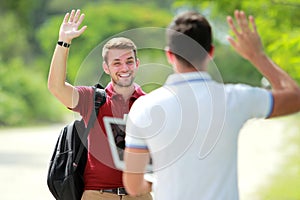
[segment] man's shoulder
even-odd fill
[[[92,92],[94,90],[93,87],[94,86],[75,86],[76,89],[82,92]]]
[[[144,95],[140,96],[140,97],[138,100],[142,106],[151,105],[149,106],[154,105],[162,103],[162,102],[170,100],[170,98],[174,98],[175,96],[174,92],[171,91],[164,87],[160,87],[156,89],[155,89]]]
[[[141,86],[136,83],[134,83],[135,92],[138,96],[142,96],[146,94],[146,93],[142,88]]]
[[[248,85],[249,84],[238,83],[236,84],[226,84],[224,85],[225,91],[231,93],[229,92],[242,93],[247,93],[251,94],[251,93],[253,94],[257,92],[259,93],[262,92],[266,92],[266,93],[270,92],[266,89],[261,87]]]
[[[93,86],[76,86],[75,88],[77,89],[79,96],[79,103],[77,104],[85,104],[89,101],[91,100],[89,99],[93,100],[94,90]]]

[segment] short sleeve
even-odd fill
[[[126,144],[126,147],[132,148],[143,149],[148,149],[145,138],[143,134],[143,129],[149,122],[149,118],[147,115],[147,109],[142,105],[145,105],[145,100],[144,96],[136,100],[131,109],[128,115],[126,126],[126,136],[125,140]]]
[[[93,99],[94,94],[93,96],[94,91],[92,87],[84,86],[76,86],[77,91],[78,89],[79,95],[79,100],[77,106],[74,108],[72,110],[79,113],[81,115],[85,122],[87,122],[89,117],[91,114],[93,107],[94,100]]]
[[[236,110],[240,113],[249,117],[250,118],[264,118],[268,117],[272,113],[273,105],[273,96],[271,92],[265,89],[257,87],[253,87],[246,85],[241,84],[237,84],[233,88],[229,89],[234,91],[228,92],[234,97],[230,99],[231,103],[234,102],[234,104],[240,107]]]

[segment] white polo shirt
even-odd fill
[[[128,116],[127,127],[126,146],[133,148],[146,148],[150,151],[157,180],[154,192],[155,199],[162,200],[180,200],[184,199],[195,200],[234,200],[239,198],[237,180],[237,155],[238,133],[245,122],[251,118],[263,118],[268,116],[272,110],[273,102],[272,94],[267,90],[240,84],[225,85],[213,81],[207,73],[201,72],[175,74],[169,76],[164,86],[140,98],[134,103]]]

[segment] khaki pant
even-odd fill
[[[95,190],[85,190],[81,199],[82,200],[152,200],[152,196],[150,193],[143,195],[135,197],[134,197],[128,195],[118,196],[118,195],[105,192],[103,192]]]

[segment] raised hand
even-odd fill
[[[83,27],[79,29],[79,27],[81,24],[83,20],[85,15],[84,14],[80,14],[80,10],[78,9],[75,13],[75,10],[72,10],[71,13],[66,13],[66,14],[62,23],[60,27],[59,36],[59,40],[62,41],[69,43],[71,42],[71,40],[79,36],[86,30],[87,26],[83,26]]]
[[[235,39],[231,37],[228,37],[228,40],[232,46],[240,55],[246,59],[250,60],[254,59],[257,55],[264,53],[263,48],[263,46],[259,35],[257,31],[255,22],[253,16],[249,16],[249,21],[246,16],[244,12],[236,10],[234,13],[238,26],[238,28],[234,25],[233,20],[230,16],[227,17],[227,21],[231,29],[234,33],[235,37]],[[250,22],[251,24],[248,23]]]

